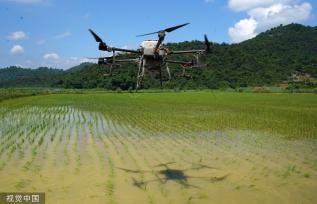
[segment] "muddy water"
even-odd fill
[[[234,130],[206,132],[188,133],[184,129],[171,132],[164,132],[164,121],[157,123],[162,133],[148,132],[132,127],[128,124],[117,124],[105,115],[94,112],[86,112],[67,106],[60,106],[47,108],[29,107],[8,111],[2,114],[0,124],[0,192],[10,192],[14,191],[23,192],[45,192],[47,203],[57,204],[74,203],[207,203],[317,203],[317,142],[313,140],[299,140],[291,141],[261,133],[243,130]]]

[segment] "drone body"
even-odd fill
[[[146,40],[141,43],[140,48],[141,51],[145,57],[154,58],[154,57],[159,58],[161,59],[167,55],[167,54],[166,50],[162,49],[162,46],[159,47],[158,52],[159,53],[154,53],[154,50],[157,45],[158,41],[156,40]]]
[[[166,32],[171,32],[181,27],[188,25],[190,23],[186,23],[178,26],[176,26],[155,32],[143,35],[140,35],[137,37],[150,35],[154,34],[158,34],[158,40],[146,40],[142,42],[139,49],[135,50],[126,49],[111,47],[104,43],[100,37],[90,29],[89,30],[95,39],[99,44],[99,50],[104,51],[111,52],[114,54],[110,57],[104,57],[98,58],[98,64],[103,65],[110,65],[110,76],[113,68],[117,63],[137,63],[139,67],[137,77],[136,90],[139,88],[144,78],[146,71],[152,78],[158,74],[159,74],[161,85],[162,87],[162,70],[165,69],[168,75],[169,79],[171,79],[168,63],[180,64],[183,68],[183,75],[185,75],[185,67],[193,67],[195,64],[194,60],[188,62],[169,60],[168,57],[169,55],[182,54],[196,54],[198,59],[198,54],[209,53],[210,51],[210,44],[205,34],[205,38],[206,50],[195,50],[175,51],[171,51],[164,46],[163,42],[165,38]],[[133,59],[132,58],[124,59],[116,59],[116,52],[122,52],[138,54],[138,57]]]

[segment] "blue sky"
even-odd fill
[[[168,27],[188,22],[190,25],[167,35],[166,42],[175,42],[198,39],[203,39],[203,34],[207,33],[211,41],[218,42],[237,43],[255,36],[260,32],[280,24],[295,22],[313,26],[317,24],[316,12],[317,2],[312,0],[185,0],[139,0],[135,1],[121,0],[108,1],[96,0],[85,1],[81,0],[0,0],[0,68],[12,65],[35,68],[39,66],[49,66],[65,69],[85,61],[85,57],[93,57],[102,55],[97,49],[97,45],[88,32],[88,28],[94,29],[109,45],[118,47],[137,48],[140,41],[157,36],[139,38],[135,35],[156,31]]]

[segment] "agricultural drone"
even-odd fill
[[[110,75],[112,74],[112,70],[115,65],[122,63],[138,63],[138,68],[136,88],[137,89],[139,88],[144,78],[146,72],[153,76],[159,73],[160,83],[162,87],[162,69],[166,68],[165,69],[168,75],[169,81],[171,78],[170,70],[168,64],[172,63],[181,65],[183,69],[183,76],[185,76],[185,68],[191,68],[198,65],[198,56],[206,53],[210,53],[210,44],[206,35],[204,37],[206,48],[205,50],[192,50],[176,51],[172,51],[163,45],[163,42],[167,33],[169,33],[189,24],[190,23],[179,25],[155,32],[136,36],[138,37],[151,35],[158,34],[158,40],[146,40],[141,43],[140,48],[135,50],[131,49],[127,49],[112,47],[107,45],[93,30],[89,29],[90,32],[93,36],[97,43],[99,43],[99,50],[108,52],[112,52],[112,56],[108,57],[92,58],[93,59],[98,59],[98,64],[103,65],[110,65]],[[181,61],[177,61],[168,59],[168,55],[176,55],[179,54],[194,54],[197,59],[189,62]],[[116,52],[134,53],[139,57],[135,58],[121,59],[116,59]]]

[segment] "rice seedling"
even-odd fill
[[[0,167],[0,171],[2,171],[6,165],[6,162],[2,161],[1,160]]]
[[[306,178],[310,178],[310,174],[309,173],[305,173],[304,176]]]
[[[22,179],[15,184],[15,187],[17,190],[21,190],[25,188],[30,185],[31,181],[32,180],[26,179]]]
[[[106,194],[108,198],[108,202],[111,203],[115,203],[114,198],[113,200],[114,188],[114,183],[113,179],[115,175],[114,169],[114,165],[112,160],[111,157],[108,157],[109,172],[109,177],[106,183]]]

